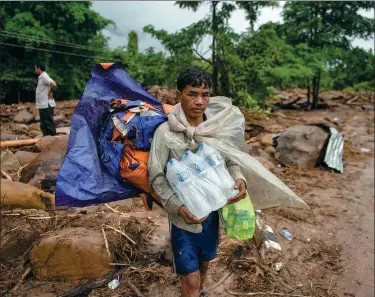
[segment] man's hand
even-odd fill
[[[235,203],[236,202],[240,200],[245,198],[246,196],[246,186],[245,182],[241,179],[237,179],[235,183],[234,189],[238,189],[239,191],[239,193],[235,196],[227,200],[227,204]]]
[[[52,99],[53,98],[53,94],[54,93],[50,92],[48,94],[48,99]]]
[[[188,225],[193,224],[199,224],[203,222],[203,221],[207,219],[207,216],[199,220],[187,209],[187,207],[183,205],[183,207],[182,205],[178,211],[178,215],[184,219],[184,220]]]

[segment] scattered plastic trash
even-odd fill
[[[337,118],[334,118],[334,122],[339,122],[339,118],[335,117]]]
[[[112,280],[109,284],[108,282],[108,287],[113,290],[117,289],[119,287],[120,283],[118,279],[116,279]]]
[[[280,271],[284,265],[284,263],[279,262],[274,264],[274,268],[276,272]]]
[[[361,147],[360,150],[361,152],[368,153],[370,152],[370,149]]]
[[[350,136],[354,138],[355,137],[358,135],[357,132],[355,132],[350,135]]]
[[[293,235],[288,231],[284,229],[280,231],[280,234],[286,239],[290,241],[293,239]]]
[[[310,242],[312,240],[309,238],[307,238],[307,242]]]
[[[283,165],[279,164],[278,163],[277,168],[282,168],[282,166]]]

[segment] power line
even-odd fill
[[[31,41],[37,41],[42,43],[46,43],[68,47],[80,49],[84,49],[92,51],[100,52],[105,53],[105,51],[103,51],[92,49],[86,46],[70,43],[45,39],[26,35],[12,32],[0,30],[0,35],[11,38],[17,38],[26,40]]]
[[[53,50],[40,48],[31,47],[27,46],[12,44],[8,43],[0,42],[0,44],[4,44],[3,45],[16,47],[30,49],[43,51],[48,52],[50,52],[62,54],[75,56],[89,58],[99,58],[104,59],[103,57],[95,56],[90,56],[78,54],[71,53],[60,51]]]

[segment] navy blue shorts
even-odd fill
[[[219,243],[219,216],[217,211],[210,214],[206,220],[202,223],[203,231],[200,233],[193,233],[180,229],[172,224],[171,231],[171,238],[174,261],[176,273],[180,275],[185,275],[199,270],[199,264],[202,262],[207,262],[216,258],[217,250]]]

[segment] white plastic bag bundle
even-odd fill
[[[239,108],[232,105],[230,99],[225,97],[212,97],[206,113],[208,119],[197,127],[192,127],[187,120],[180,104],[175,105],[173,111],[168,116],[168,121],[171,132],[166,133],[165,137],[167,147],[174,149],[188,149],[192,150],[196,149],[199,144],[205,142],[210,146],[216,148],[224,157],[228,158],[240,166],[247,182],[248,191],[256,209],[260,209],[279,206],[287,206],[301,208],[308,208],[305,202],[301,199],[277,177],[268,170],[254,158],[248,154],[248,147],[244,139],[244,129],[245,119]],[[188,142],[181,141],[172,131],[182,132],[187,136]]]
[[[238,194],[239,191],[234,189],[235,182],[228,172],[224,159],[218,150],[210,146],[205,143],[201,143],[198,148],[196,155],[202,157],[213,173],[209,176],[215,177],[215,181],[211,180],[214,182],[220,187],[223,192],[226,199],[231,198]]]
[[[191,213],[195,215],[199,219],[200,219],[208,215],[212,211],[211,207],[206,198],[206,193],[210,191],[206,183],[203,182],[184,164],[175,159],[171,159],[167,165],[167,171],[166,176],[172,188],[179,198],[181,200]]]
[[[227,199],[224,194],[219,185],[220,183],[220,179],[217,175],[214,169],[206,164],[205,160],[201,157],[195,154],[190,151],[186,151],[181,159],[181,163],[185,164],[187,166],[198,176],[201,183],[205,184],[205,188],[208,189],[205,196],[211,208],[211,211],[216,211],[227,203]]]

